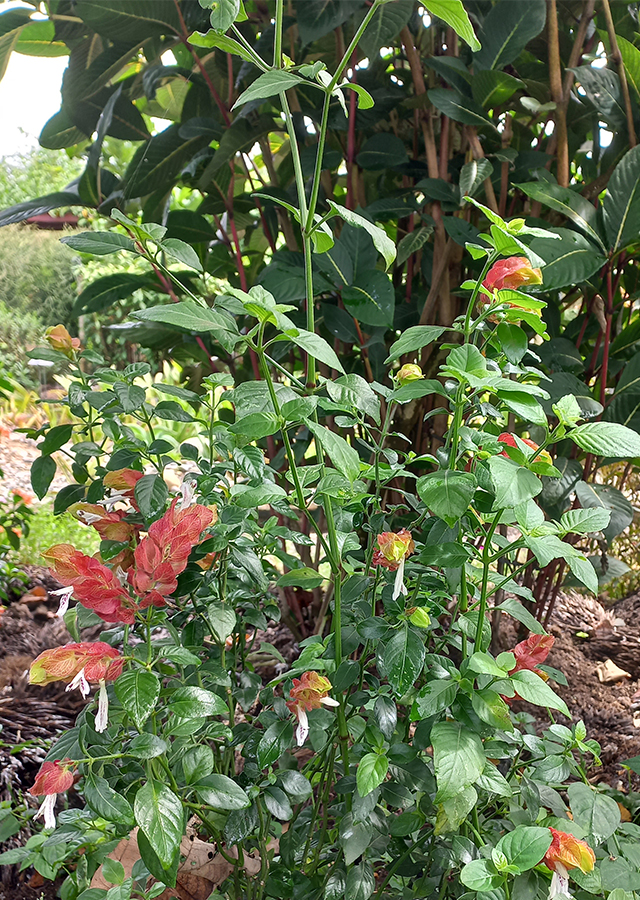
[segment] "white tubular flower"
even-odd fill
[[[98,696],[98,710],[95,719],[95,728],[96,732],[101,733],[106,730],[108,723],[108,695],[105,681],[101,679]]]
[[[556,861],[555,865],[556,867],[553,873],[550,888],[548,896],[548,900],[553,900],[557,897],[571,898],[572,896],[569,890],[569,878],[567,869],[560,863]]]
[[[85,699],[90,693],[90,687],[86,677],[84,668],[83,667],[68,685],[67,684],[66,691],[68,691],[78,688]]]
[[[109,497],[106,497],[99,501],[97,501],[99,505],[104,507],[110,513],[118,502],[127,502],[129,499],[130,490],[112,490]]]
[[[296,730],[296,742],[298,747],[302,747],[308,737],[309,731],[308,717],[304,708],[299,708],[297,714],[298,724]]]
[[[194,505],[195,497],[196,483],[191,479],[188,480],[186,475],[178,492],[181,498],[176,507],[179,511]]]
[[[58,611],[56,613],[56,617],[63,618],[69,607],[69,602],[73,594],[74,586],[69,586],[51,592],[52,596],[60,596]]]
[[[55,828],[56,823],[55,808],[57,798],[57,794],[50,794],[45,796],[45,798],[37,812],[34,818],[44,817],[44,828]]]
[[[402,559],[396,571],[396,573],[392,598],[394,601],[401,595],[407,595],[408,591],[404,582],[404,576],[405,560]]]

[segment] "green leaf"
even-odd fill
[[[610,522],[604,530],[605,539],[609,542],[632,523],[634,516],[633,506],[623,493],[613,486],[594,483],[586,483],[579,480],[574,485],[577,498],[581,506],[586,509],[599,508],[610,512]]]
[[[237,810],[249,807],[251,802],[244,790],[229,777],[218,774],[211,774],[199,782],[195,787],[196,792],[203,802],[208,804],[217,809],[224,810]]]
[[[523,670],[511,674],[510,679],[517,693],[522,699],[535,705],[559,710],[570,719],[570,714],[565,702],[555,693],[543,679],[532,671]]]
[[[194,686],[183,686],[170,695],[170,703],[171,713],[186,718],[202,718],[217,715],[227,716],[229,712],[226,702],[218,695],[208,690]]]
[[[107,856],[102,863],[102,876],[107,883],[121,885],[125,879],[125,872],[124,867],[120,861]]]
[[[353,90],[357,95],[357,103],[358,109],[370,109],[375,105],[375,101],[368,91],[360,85],[346,81],[344,81],[338,86],[342,89],[347,88]]]
[[[338,204],[331,200],[327,200],[334,212],[350,225],[355,227],[364,229],[370,235],[377,250],[383,256],[387,269],[394,260],[396,256],[396,248],[393,242],[387,235],[385,231],[362,216]]]
[[[133,241],[129,236],[114,232],[84,232],[79,234],[66,236],[60,239],[62,243],[79,252],[90,253],[94,255],[108,255],[123,250],[137,252]]]
[[[421,326],[419,325],[408,328],[399,339],[394,342],[390,348],[389,355],[385,361],[385,365],[389,365],[393,361],[404,355],[421,349],[439,338],[447,329],[441,326]]]
[[[527,826],[517,826],[514,830],[506,834],[498,843],[496,849],[505,855],[510,865],[516,866],[520,873],[527,871],[541,862],[551,843],[551,834],[548,828]]]
[[[210,17],[211,27],[218,32],[225,32],[229,29],[236,19],[241,20],[246,17],[241,15],[242,6],[240,0],[203,0],[200,5],[211,10]]]
[[[133,826],[134,816],[130,805],[122,795],[113,790],[104,778],[90,774],[84,780],[84,795],[88,806],[100,816],[108,821]]]
[[[500,456],[494,456],[489,459],[488,463],[496,495],[495,508],[513,508],[538,495],[542,489],[542,483],[539,478],[527,469],[519,465],[513,460]]]
[[[342,293],[342,299],[347,310],[354,318],[366,325],[377,327],[392,327],[395,308],[395,294],[393,285],[387,274],[378,270],[373,270],[365,274],[361,275],[350,285],[343,288]]]
[[[310,590],[320,586],[325,579],[322,575],[311,568],[305,566],[293,569],[283,575],[277,580],[277,584],[281,587],[290,586],[295,586]]]
[[[598,212],[594,206],[579,193],[551,182],[538,181],[516,185],[526,195],[552,209],[561,213],[582,231],[586,237],[599,246],[602,253],[606,252],[606,247],[598,229]]]
[[[342,437],[324,426],[310,420],[306,418],[305,422],[307,426],[317,439],[337,470],[352,482],[359,477],[361,467],[360,458],[356,450]]]
[[[190,748],[182,758],[182,765],[186,783],[191,784],[195,783],[206,777],[212,773],[214,766],[214,759],[211,747],[203,745]]]
[[[356,159],[357,163],[364,169],[371,170],[379,170],[405,164],[408,160],[404,142],[393,133],[376,133],[366,140]]]
[[[573,509],[565,512],[560,519],[560,526],[567,533],[587,534],[602,531],[609,525],[611,518],[611,511],[604,508],[593,507],[584,509]]]
[[[155,518],[164,512],[168,496],[168,489],[163,479],[160,475],[150,473],[137,480],[134,490],[135,499],[142,514],[145,518]]]
[[[165,741],[153,734],[147,733],[142,733],[133,738],[126,750],[127,755],[140,759],[150,759],[161,755],[167,752],[168,746]]]
[[[138,289],[155,287],[156,283],[148,275],[138,275],[127,272],[117,272],[97,279],[84,288],[76,299],[73,309],[73,315],[82,315],[94,312],[101,312],[119,300],[129,297]]]
[[[461,197],[466,195],[473,196],[483,184],[486,179],[491,178],[493,171],[493,167],[490,161],[486,159],[481,159],[477,160],[473,160],[463,166],[460,173],[459,184],[460,193]]]
[[[461,123],[478,127],[493,126],[482,108],[476,104],[474,100],[461,94],[456,90],[444,88],[433,88],[427,92],[429,99],[434,106],[450,118]]]
[[[475,72],[485,69],[501,69],[516,59],[527,44],[544,29],[546,18],[546,7],[545,0],[499,0],[484,18],[479,34],[479,39],[482,47],[473,57]]]
[[[351,865],[356,859],[362,855],[372,841],[374,834],[372,825],[368,822],[364,822],[354,821],[353,813],[347,813],[342,819],[340,823],[339,842],[344,854],[346,866]]]
[[[192,269],[202,272],[202,264],[198,255],[190,244],[176,238],[167,238],[157,245],[165,253]]]
[[[293,726],[290,720],[279,720],[269,726],[260,739],[257,749],[257,759],[259,767],[262,769],[272,765],[291,746],[293,739]]]
[[[134,813],[136,821],[163,866],[168,868],[179,848],[184,829],[184,813],[181,801],[167,786],[154,779],[149,779],[137,792],[134,803]]]
[[[144,321],[164,323],[176,328],[200,334],[207,333],[212,333],[214,338],[227,352],[231,352],[239,342],[241,338],[234,321],[229,316],[189,300],[140,310],[131,314],[134,318]]]
[[[386,756],[375,753],[368,753],[363,756],[358,765],[356,776],[358,793],[363,798],[377,788],[384,780],[387,774],[389,767],[389,761]]]
[[[81,9],[82,19],[97,33],[113,40],[131,41],[144,40],[152,36],[180,34],[180,21],[176,8],[171,4],[156,4],[147,0],[82,0]]]
[[[340,372],[344,373],[344,369],[334,350],[321,336],[303,329],[296,329],[295,335],[291,330],[285,332],[286,339],[290,340],[306,352],[315,359]]]
[[[365,861],[363,861],[357,865],[353,866],[348,870],[344,892],[344,900],[367,900],[373,894],[375,887],[375,877],[371,864]]]
[[[576,782],[568,786],[567,790],[573,821],[591,836],[595,845],[599,845],[614,834],[620,823],[620,809],[617,803],[613,798],[600,793],[585,784]]]
[[[610,422],[588,422],[575,428],[568,435],[575,444],[588,453],[609,457],[625,458],[629,457],[634,458],[640,456],[640,435],[626,426]]]
[[[207,621],[208,621],[214,636],[219,643],[223,644],[232,632],[236,625],[236,616],[235,612],[231,607],[224,603],[209,603],[207,607]]]
[[[137,197],[172,188],[179,174],[196,153],[208,145],[211,139],[209,135],[197,134],[186,139],[180,135],[181,126],[177,124],[170,126],[140,146],[133,157],[124,174],[122,187],[127,197]]]
[[[251,488],[244,485],[237,485],[232,493],[235,504],[241,508],[246,509],[254,509],[272,502],[286,498],[286,491],[276,483],[266,482],[259,486]]]
[[[531,613],[521,602],[514,598],[508,598],[496,607],[496,608],[508,614],[521,623],[530,631],[535,634],[546,634],[545,630],[539,621],[535,619]]]
[[[421,249],[427,241],[433,230],[433,226],[424,226],[413,231],[404,236],[398,245],[397,252],[397,265],[401,265],[414,253]],[[413,326],[418,328],[427,326]]]
[[[413,0],[398,0],[398,2],[386,3],[380,6],[370,21],[359,43],[359,45],[365,55],[372,59],[378,54],[381,47],[389,46],[393,40],[407,23],[412,15],[414,8]]]
[[[629,150],[616,167],[609,181],[602,207],[603,221],[610,247],[614,253],[639,240],[640,228],[640,145]]]
[[[505,877],[497,871],[492,861],[488,859],[476,859],[465,864],[460,873],[460,880],[470,891],[485,892],[492,892],[498,888],[503,882]]]
[[[428,682],[418,693],[415,700],[415,706],[416,718],[424,719],[438,714],[449,708],[455,699],[458,689],[457,683],[450,679],[441,678]]]
[[[32,464],[30,477],[31,481],[31,485],[36,495],[40,500],[44,499],[56,473],[56,461],[50,456],[40,456],[34,460]]]
[[[342,376],[335,381],[327,380],[326,385],[327,392],[331,400],[351,412],[359,411],[368,415],[378,423],[380,422],[380,402],[374,391],[361,376],[354,373]]]
[[[636,100],[640,100],[640,50],[633,44],[618,33],[616,39],[625,69],[627,80],[634,88],[636,95]]]
[[[505,731],[513,731],[513,726],[509,712],[509,708],[503,698],[495,691],[489,688],[482,688],[484,689],[475,690],[472,695],[472,702],[473,710],[480,719],[492,727]]]
[[[380,659],[381,667],[389,682],[398,696],[404,695],[412,686],[422,671],[426,652],[423,642],[410,628],[403,626],[382,649]]]
[[[478,779],[484,770],[486,761],[481,740],[477,734],[464,725],[454,722],[439,722],[434,725],[431,731],[431,740],[438,791],[436,797],[436,802],[443,802],[456,796]]]
[[[210,48],[216,48],[240,57],[247,62],[254,63],[254,57],[237,41],[224,34],[218,32],[213,29],[206,33],[196,32],[190,35],[188,39],[189,43],[199,47]]]
[[[519,89],[524,87],[524,83],[519,79],[502,71],[492,70],[483,70],[474,74],[471,84],[473,97],[477,104],[486,109],[490,109],[503,104]]]
[[[57,57],[69,55],[69,49],[63,41],[55,38],[56,30],[55,23],[52,19],[44,21],[33,21],[21,29],[14,48],[16,52],[26,55],[38,57]]]
[[[42,443],[38,445],[38,449],[43,456],[49,455],[60,449],[70,440],[73,428],[73,426],[69,424],[56,426],[50,429],[47,433]]]
[[[426,475],[417,480],[417,491],[420,497],[434,514],[443,520],[451,527],[458,521],[468,508],[477,487],[477,483],[474,474],[448,470],[442,470]]]
[[[303,83],[304,79],[294,73],[279,69],[275,69],[262,74],[244,91],[236,101],[232,109],[254,100],[266,99]]]
[[[481,50],[481,44],[476,35],[467,13],[461,0],[425,0],[424,5],[430,14],[441,19],[451,26],[458,36],[462,37],[474,52]]]
[[[123,673],[114,684],[115,693],[123,707],[133,720],[138,730],[142,730],[144,724],[154,710],[160,692],[160,684],[156,675],[146,670],[136,669]]]

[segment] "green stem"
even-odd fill
[[[483,570],[480,603],[478,609],[478,621],[475,638],[475,650],[477,651],[481,649],[482,634],[486,611],[488,595],[488,581],[491,556],[491,541],[498,525],[502,514],[505,511],[501,508],[496,514],[487,534],[484,545],[482,558],[483,562]]]

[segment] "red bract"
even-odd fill
[[[161,605],[158,600],[174,592],[177,586],[177,577],[186,567],[189,555],[193,547],[199,543],[202,532],[214,521],[215,515],[214,511],[200,504],[195,504],[178,511],[176,498],[164,516],[152,524],[146,537],[140,542],[134,554],[135,566],[129,573],[129,580],[136,591],[143,599],[140,606]]]
[[[548,677],[545,672],[538,671],[537,667],[544,662],[553,646],[555,639],[552,635],[543,635],[531,634],[527,639],[517,644],[511,651],[514,655],[516,659],[516,666],[511,670],[510,675],[517,671],[528,670],[534,672],[546,680]]]
[[[561,866],[566,872],[577,867],[585,874],[593,870],[595,862],[595,854],[586,842],[577,838],[571,834],[559,831],[550,827],[552,838],[551,844],[543,859],[546,866],[553,871],[558,871]]]
[[[540,268],[533,268],[529,260],[524,257],[511,257],[498,260],[490,269],[483,282],[483,287],[491,294],[494,290],[511,289],[518,289],[523,286],[542,284],[542,274]]]
[[[61,647],[46,650],[37,657],[31,665],[29,683],[43,685],[59,681],[71,682],[82,669],[88,683],[98,683],[104,680],[114,680],[121,675],[123,667],[123,660],[118,650],[103,642],[82,642],[78,643],[70,643]]]
[[[379,534],[377,538],[378,548],[374,552],[371,565],[380,566],[394,572],[415,549],[415,544],[412,538],[411,532],[406,529],[401,529],[398,533],[386,532]]]
[[[93,527],[103,539],[118,542],[129,542],[135,537],[136,529],[132,524],[123,520],[127,514],[127,510],[116,510],[108,512],[100,505],[81,502],[72,505],[69,510],[76,519]]]
[[[69,545],[61,544],[51,548],[42,555],[49,561],[53,572],[60,582],[67,586],[72,586],[75,595],[82,605],[96,612],[106,622],[113,623],[134,624],[137,605],[122,586],[113,571],[96,559],[85,555]]]
[[[103,479],[104,486],[110,489],[120,491],[130,491],[133,496],[133,491],[138,480],[143,477],[144,473],[140,471],[129,468],[123,468],[108,472]]]
[[[74,783],[73,769],[75,769],[75,763],[69,759],[49,761],[43,763],[29,792],[34,796],[53,795],[68,790]]]
[[[323,706],[339,706],[338,702],[327,695],[332,686],[330,680],[314,671],[306,671],[300,679],[294,678],[292,687],[290,691],[290,700],[286,702],[287,707],[296,717],[298,721],[296,732],[296,738],[298,746],[303,745],[309,732],[307,712],[314,709],[318,709]]]

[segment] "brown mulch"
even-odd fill
[[[13,884],[2,884],[0,881],[0,900],[55,900],[58,896],[58,883],[40,879],[36,874],[30,876],[24,873],[15,879]],[[29,882],[32,881],[36,882],[35,887]]]

